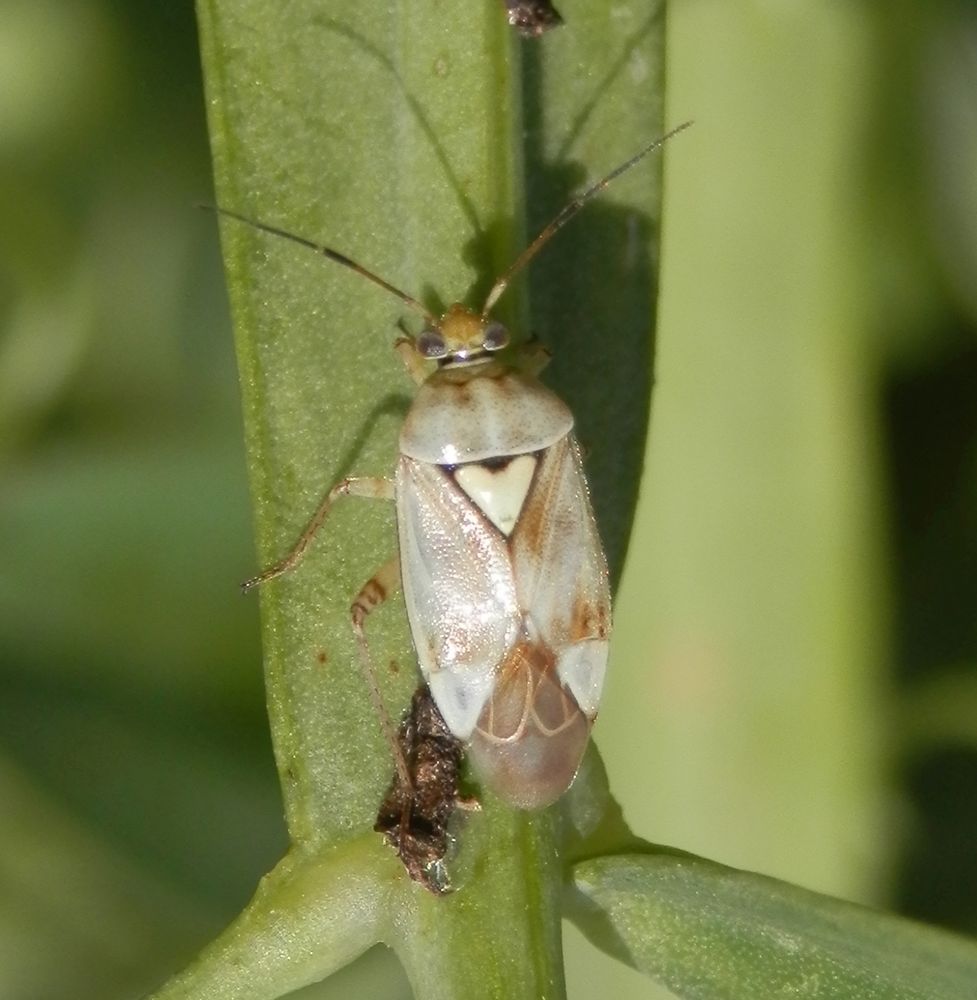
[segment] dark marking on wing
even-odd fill
[[[578,596],[575,601],[571,613],[569,633],[569,640],[573,643],[587,639],[606,639],[609,633],[610,625],[610,609],[604,602],[593,603],[582,597]]]

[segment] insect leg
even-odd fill
[[[417,351],[414,339],[410,334],[396,338],[394,346],[409,377],[418,385],[424,382],[430,373],[430,362]]]
[[[552,352],[547,348],[535,337],[518,346],[519,366],[525,371],[534,376],[539,375],[552,359]]]
[[[353,602],[350,611],[352,626],[357,644],[361,668],[385,736],[393,755],[399,778],[407,795],[412,794],[413,783],[402,746],[397,736],[397,731],[384,704],[365,633],[365,622],[368,615],[385,601],[400,586],[400,557],[394,557],[378,569],[360,590]]]
[[[301,560],[317,532],[324,522],[332,506],[339,497],[349,496],[372,499],[394,500],[395,496],[393,480],[377,477],[348,477],[336,484],[328,493],[288,553],[279,561],[259,574],[241,583],[242,591],[246,592],[295,568]]]

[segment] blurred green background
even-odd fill
[[[596,738],[633,827],[646,838],[977,934],[977,4],[765,4],[740,0],[673,0],[669,13],[669,122],[697,121],[667,152],[661,322],[646,483],[619,598],[613,665]],[[0,24],[0,996],[14,1000],[133,998],[179,967],[240,908],[286,845],[263,705],[255,603],[240,599],[235,585],[254,565],[233,356],[213,220],[191,207],[211,194],[195,28],[191,6],[115,0],[5,0]],[[567,963],[572,998],[614,989],[622,998],[658,996],[647,981],[599,956],[570,928]],[[306,997],[408,994],[395,961],[378,950]],[[572,27],[575,0],[559,6]]]

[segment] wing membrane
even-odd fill
[[[519,633],[521,618],[509,555],[504,539],[449,476],[437,466],[401,457],[397,474],[398,514],[403,580],[408,614],[421,669],[453,734],[466,740],[494,683],[495,676]]]
[[[529,614],[538,632],[555,651],[587,639],[606,639],[610,628],[610,598],[608,572],[583,472],[579,446],[571,434],[542,453],[535,480],[510,543],[520,603]]]

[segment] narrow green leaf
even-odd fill
[[[390,911],[391,859],[380,856],[377,839],[362,837],[338,849],[316,856],[293,852],[263,879],[255,897],[237,920],[184,971],[155,994],[152,1000],[271,1000],[306,985],[320,980],[368,949],[381,937]]]
[[[536,43],[521,42],[507,26],[500,0],[369,3],[317,0],[284,5],[252,0],[197,0],[219,205],[332,246],[438,312],[457,298],[476,305],[523,245],[570,197],[660,133],[662,17],[639,0],[575,13],[574,23]],[[394,768],[358,665],[349,622],[349,604],[359,588],[394,551],[393,512],[380,503],[338,504],[299,568],[260,591],[271,727],[291,838],[316,871],[335,855],[361,867],[362,886],[387,879],[386,922],[360,925],[397,950],[417,996],[561,997],[564,992],[560,938],[561,873],[554,813],[512,813],[484,791],[482,812],[465,819],[450,870],[456,893],[437,899],[413,884],[370,828]],[[259,552],[257,565],[267,565],[287,551],[329,487],[346,475],[391,475],[410,388],[391,349],[399,319],[416,331],[421,320],[394,297],[306,249],[225,218],[221,226],[236,335]],[[497,310],[521,339],[536,334],[556,352],[551,382],[576,410],[584,444],[613,474],[593,486],[615,569],[619,569],[638,482],[650,380],[659,164],[651,159],[591,207],[514,284]],[[262,981],[290,989],[312,969],[290,943],[302,939],[294,904],[264,891],[180,986],[200,977],[219,984],[221,955],[241,956],[248,933],[271,918],[297,932],[274,955],[277,972]],[[419,680],[401,603],[398,599],[369,618],[370,645],[385,702],[396,719]],[[318,912],[317,892],[341,913],[361,910],[353,881],[343,900],[337,882],[309,881],[301,908]],[[338,925],[318,927],[329,959],[354,951]],[[365,835],[381,855],[347,853]],[[240,996],[268,997],[242,976]]]
[[[218,199],[224,206],[332,245],[436,309],[474,289],[476,302],[513,256],[524,232],[538,229],[585,182],[612,168],[660,131],[661,8],[634,3],[614,11],[579,11],[572,28],[546,39],[547,48],[526,45],[528,209],[522,192],[522,78],[517,43],[496,2],[386,5],[382,10],[348,2],[271,5],[255,0],[200,0],[199,11]],[[391,474],[399,422],[409,403],[409,387],[390,348],[404,306],[355,275],[283,240],[224,221],[225,258],[241,368],[245,424],[262,565],[286,552],[328,487],[347,474]],[[269,704],[290,829],[300,843],[323,844],[371,818],[389,774],[389,760],[356,662],[347,613],[352,596],[394,549],[391,510],[337,508],[299,570],[261,591]],[[650,386],[655,245],[658,163],[653,159],[595,204],[552,244],[508,296],[509,314],[524,282],[532,283],[532,329],[556,350],[551,380],[575,408],[585,447],[593,453],[595,498],[615,567],[619,568],[637,489]],[[400,673],[383,679],[391,704],[405,704],[416,675],[403,617],[385,609],[370,619],[374,660]],[[641,208],[615,206],[615,199],[632,202],[637,189]]]
[[[570,897],[575,921],[601,947],[663,983],[679,997],[695,1000],[749,1000],[780,997],[867,1000],[973,1000],[977,983],[977,943],[896,917],[815,893],[761,875],[739,871],[689,855],[655,848],[651,853],[599,858],[576,865]]]
[[[219,204],[331,245],[437,309],[506,259],[517,178],[512,139],[516,121],[506,25],[488,5],[444,4],[428,10],[407,4],[301,3],[282,6],[253,0],[201,0],[199,11]],[[409,402],[409,385],[391,348],[399,317],[418,325],[402,304],[356,275],[287,241],[224,221],[225,260],[241,370],[244,413],[261,564],[269,564],[288,549],[330,486],[346,474],[389,475],[393,471],[397,426]],[[391,509],[352,500],[337,508],[298,571],[261,589],[269,711],[291,835],[300,844],[323,845],[372,823],[392,765],[357,663],[349,620],[349,604],[361,585],[395,552]],[[387,608],[370,620],[372,649],[392,705],[405,705],[416,678],[405,620]]]

